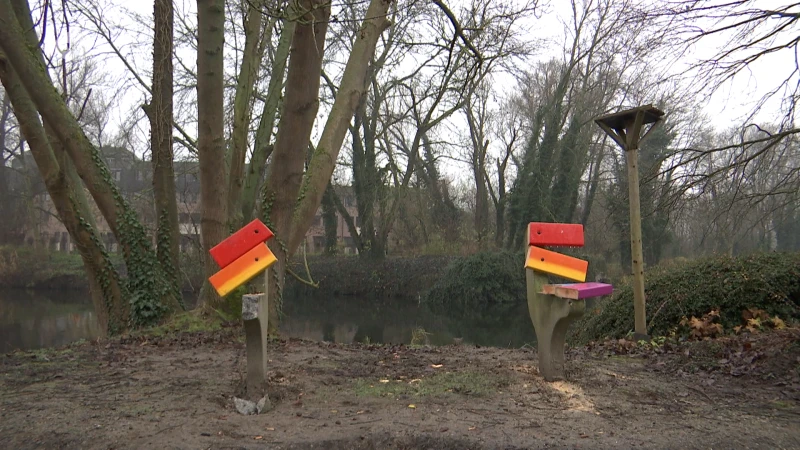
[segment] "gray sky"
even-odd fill
[[[703,106],[703,111],[715,127],[722,128],[740,124],[745,117],[750,114],[756,102],[772,88],[782,82],[781,77],[788,73],[793,61],[785,61],[785,55],[777,54],[757,61],[744,72],[715,92]],[[537,59],[542,60],[560,55],[565,36],[562,21],[568,20],[570,12],[569,1],[553,0],[544,9],[543,17],[532,20],[528,28],[531,37],[550,40],[550,45],[544,47]],[[664,67],[654,69],[664,74],[680,72],[694,60],[712,55],[717,47],[725,44],[724,39],[709,38],[679,61],[667,61]],[[141,38],[132,31],[126,31],[124,27],[114,30],[118,32],[117,44],[131,51],[133,64],[150,64],[144,51],[150,52],[150,42],[140,42]],[[120,12],[120,5],[147,17],[152,16],[152,2],[124,2],[117,0],[106,0],[107,5],[115,5],[104,11],[108,17],[124,26],[127,19]],[[131,82],[131,87],[116,98],[122,108],[116,108],[112,123],[119,124],[129,108],[139,104],[147,98],[144,89]],[[106,57],[102,68],[116,76],[130,77],[122,63],[114,57]],[[778,117],[779,102],[777,98],[767,104],[757,119],[764,121],[771,121]],[[195,2],[191,0],[176,0],[176,8],[194,12]],[[499,86],[500,96],[506,95],[515,85],[504,80],[494,85]],[[759,6],[768,6],[780,4],[781,0],[759,0]],[[462,1],[454,0],[449,3],[455,10]],[[185,60],[194,64],[193,55],[187,54]],[[149,67],[137,67],[145,71],[149,71]]]

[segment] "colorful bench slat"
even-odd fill
[[[563,277],[572,280],[581,282],[585,282],[589,262],[551,251],[530,245],[526,264],[527,268]]]
[[[554,295],[561,298],[578,300],[595,297],[598,297],[612,294],[613,290],[613,286],[609,284],[594,282],[585,282],[587,283],[565,284],[549,284],[542,287],[542,294]]]
[[[584,247],[584,232],[583,225],[579,224],[545,223],[533,222],[529,224],[528,236],[529,245],[540,246],[553,246],[580,247]]]
[[[209,252],[220,268],[224,268],[241,257],[260,243],[264,242],[271,238],[274,234],[258,218],[257,218],[211,249]]]
[[[239,286],[247,282],[276,262],[276,258],[264,242],[258,244],[236,260],[226,266],[209,278],[209,280],[220,296],[225,296]]]

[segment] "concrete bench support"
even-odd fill
[[[247,396],[256,399],[261,398],[266,389],[267,361],[268,315],[268,302],[266,293],[259,294],[247,294],[242,297],[242,312],[246,341],[247,376],[246,378]]]
[[[564,351],[566,335],[569,325],[584,314],[586,307],[584,300],[564,299],[553,295],[543,294],[543,288],[548,282],[548,275],[526,268],[527,288],[527,298],[529,311],[534,327],[538,344],[539,371],[546,381],[560,380],[564,378]]]

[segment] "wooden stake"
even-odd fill
[[[634,147],[626,151],[629,191],[630,224],[632,267],[634,279],[633,291],[634,295],[635,323],[635,340],[647,340],[644,282],[643,261],[643,251],[641,225],[640,201],[638,167],[638,149]]]

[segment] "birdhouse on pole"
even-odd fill
[[[634,277],[635,339],[640,340],[648,340],[646,325],[643,261],[638,166],[638,151],[640,143],[662,122],[665,113],[651,105],[646,105],[598,117],[595,121],[625,152],[626,156],[629,190],[630,222],[632,269]]]

